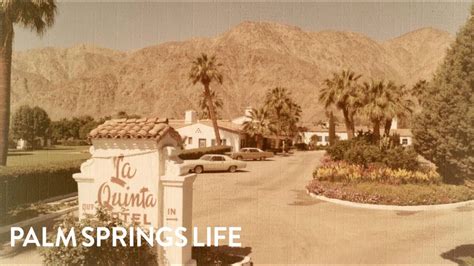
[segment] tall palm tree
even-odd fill
[[[293,102],[290,97],[290,104],[286,106],[286,108],[283,117],[283,131],[286,135],[288,137],[293,137],[300,133],[300,128],[298,125],[299,122],[301,117],[302,109],[299,105]]]
[[[208,102],[205,93],[203,92],[200,97],[199,104],[199,106],[201,110],[200,115],[200,119],[208,119],[210,118],[208,110]],[[223,105],[223,103],[222,99],[217,96],[215,92],[216,91],[211,91],[211,97],[213,101],[216,114],[216,117],[219,118],[218,109],[222,109]]]
[[[264,107],[257,109],[252,109],[248,117],[250,120],[243,122],[243,129],[246,133],[255,138],[256,146],[261,149],[263,145],[263,137],[271,133],[274,129],[273,130],[274,123],[270,119],[268,111]]]
[[[219,70],[222,64],[218,63],[215,56],[208,57],[208,54],[203,53],[193,61],[189,76],[193,84],[200,82],[203,86],[204,91],[203,92],[207,101],[207,106],[209,115],[213,125],[217,145],[221,145],[221,140],[218,127],[217,120],[214,103],[212,97],[212,93],[210,87],[211,82],[217,82],[222,85],[223,77]]]
[[[411,112],[411,107],[413,103],[405,95],[405,86],[398,86],[392,81],[386,82],[382,80],[380,81],[376,81],[372,80],[371,83],[364,83],[364,88],[365,94],[363,112],[369,119],[373,125],[373,130],[376,140],[380,139],[380,128],[383,122],[384,130],[384,134],[388,136],[390,132],[392,121],[395,117],[403,117]]]
[[[413,113],[415,105],[414,101],[410,97],[410,93],[405,85],[397,86],[388,86],[388,91],[392,100],[395,104],[394,107],[389,109],[389,110],[393,112],[387,112],[385,121],[384,130],[384,134],[388,136],[389,135],[393,119],[396,118],[406,118]]]
[[[275,135],[279,138],[284,134],[288,137],[293,134],[297,132],[297,124],[301,115],[301,107],[292,100],[289,93],[286,88],[278,87],[268,91],[265,97],[265,106],[270,114],[271,118],[274,123],[274,131]],[[277,141],[276,147],[279,148],[280,143],[281,142]]]
[[[332,79],[327,79],[324,81],[325,85],[322,89],[319,96],[319,101],[324,104],[326,109],[333,105],[342,111],[347,132],[348,132],[348,138],[351,139],[354,137],[355,129],[355,123],[354,118],[356,113],[360,108],[362,104],[361,99],[362,94],[357,83],[361,76],[350,70],[344,70],[340,73],[333,73]]]
[[[391,117],[394,112],[396,108],[396,104],[395,100],[392,96],[391,90],[395,85],[391,81],[387,83],[383,80],[377,81],[372,80],[371,82],[365,82],[363,86],[364,87],[365,95],[363,112],[369,119],[373,126],[373,132],[376,140],[380,140],[380,129],[381,123],[384,123],[388,117]]]
[[[14,24],[29,28],[41,36],[47,29],[53,25],[56,12],[56,5],[54,0],[4,0],[0,2],[0,165],[6,165],[8,149],[8,135],[10,120],[11,63],[12,55],[12,46],[14,35]]]

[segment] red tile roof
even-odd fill
[[[168,119],[152,118],[142,118],[138,119],[115,119],[106,121],[104,124],[100,125],[89,133],[89,139],[101,139],[105,138],[112,139],[152,139],[158,141],[167,134],[174,138],[179,142],[181,142],[181,138],[178,132],[168,124]]]

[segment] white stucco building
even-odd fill
[[[216,145],[214,130],[211,120],[197,120],[197,112],[193,110],[189,110],[185,112],[185,120],[170,120],[169,123],[172,127],[176,129],[183,139],[185,149],[189,149],[214,146]],[[222,145],[226,145],[231,146],[233,151],[236,151],[240,150],[244,135],[241,129],[241,125],[234,123],[229,120],[218,120],[219,131],[222,142]]]
[[[303,142],[307,144],[311,144],[311,138],[316,135],[317,141],[316,145],[323,146],[329,145],[329,132],[328,127],[327,127],[319,125],[317,126],[309,127],[308,126],[307,131],[303,132]],[[348,135],[345,129],[341,127],[337,126],[336,129],[336,135],[339,140],[346,140],[348,139]]]
[[[312,136],[316,136],[318,140],[317,141],[316,145],[320,145],[322,146],[329,145],[329,129],[327,124],[325,125],[308,126],[307,131],[303,132],[303,142],[310,145]],[[400,144],[404,146],[409,146],[413,144],[412,138],[412,134],[410,129],[402,129],[398,128],[398,123],[395,118],[392,122],[390,133],[393,134],[398,134],[400,137]],[[341,125],[336,125],[336,135],[339,140],[348,140],[348,135],[345,126]],[[356,126],[355,130],[355,134],[360,131],[367,132],[370,128],[363,126]]]

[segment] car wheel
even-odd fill
[[[236,172],[237,168],[236,166],[230,166],[229,168],[229,172],[233,173]]]
[[[265,157],[261,157],[260,159],[261,161],[265,161],[267,159]]]
[[[201,166],[197,166],[194,168],[194,172],[197,174],[201,174],[203,171],[203,167]]]
[[[239,156],[235,159],[240,160],[244,159],[241,157],[243,156]]]

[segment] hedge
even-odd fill
[[[179,156],[181,159],[186,160],[198,159],[202,156],[206,154],[224,154],[231,151],[231,147],[229,146],[224,146],[220,145],[222,146],[216,146],[201,148],[183,150],[181,154]]]
[[[20,205],[32,203],[47,199],[52,197],[64,195],[78,191],[76,182],[72,177],[73,174],[79,172],[80,165],[84,160],[76,160],[78,161],[63,162],[60,164],[52,164],[23,167],[0,167],[0,221],[4,219],[4,215],[10,210]]]

